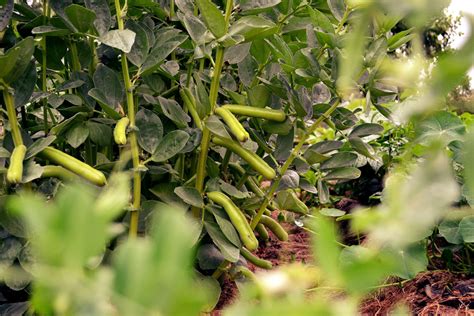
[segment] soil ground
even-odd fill
[[[360,308],[360,315],[388,315],[400,304],[407,306],[413,315],[424,315],[428,316],[441,315],[474,316],[474,279],[464,274],[455,274],[442,270],[423,272],[414,279],[401,284],[383,288],[367,297]],[[276,237],[271,235],[270,239],[264,247],[259,248],[256,254],[261,258],[271,261],[275,266],[296,261],[301,262],[307,262],[311,260],[310,234],[300,227],[285,226],[289,232],[289,239],[286,243],[278,241]],[[223,282],[221,298],[212,315],[216,316],[221,315],[222,309],[234,302],[238,296],[238,291],[234,282],[226,278]],[[257,268],[250,267],[253,271]]]

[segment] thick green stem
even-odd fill
[[[18,145],[23,145],[23,142],[17,118],[17,115],[15,107],[13,95],[9,92],[9,88],[8,87],[4,87],[3,94],[5,103],[12,136],[15,147],[20,146]]]
[[[121,57],[122,71],[124,80],[127,104],[127,115],[130,121],[129,125],[130,133],[128,134],[132,156],[133,170],[133,203],[130,218],[129,237],[136,238],[138,231],[139,210],[141,205],[141,182],[140,165],[139,150],[136,132],[135,113],[135,108],[133,90],[133,85],[130,78],[127,57],[125,53],[122,53]],[[119,0],[115,0],[115,4],[118,28],[120,30],[124,30],[123,12]]]
[[[170,10],[169,14],[171,21],[174,18],[175,14],[175,2],[176,1],[172,0],[170,2]]]
[[[204,181],[206,174],[206,165],[208,153],[210,145],[211,134],[208,128],[207,129],[204,125],[199,157],[196,173],[196,179],[195,188],[201,193],[203,193],[204,185]],[[216,51],[215,64],[210,88],[209,99],[211,107],[211,112],[212,114],[216,106],[220,83],[220,79],[224,58],[224,47],[219,46]],[[227,26],[228,26],[233,6],[233,0],[227,0],[225,17]],[[193,215],[198,218],[200,218],[201,210],[197,208],[193,208]]]
[[[79,59],[79,57],[76,44],[73,39],[72,41],[71,39],[70,44],[71,53],[72,61],[72,68],[74,72],[77,72],[81,70],[81,65]]]
[[[220,83],[220,77],[223,65],[224,49],[223,47],[218,47],[216,53],[216,55],[214,71],[211,84],[209,97],[211,108],[212,112],[215,108],[217,100]]]
[[[47,93],[47,52],[46,35],[42,39],[42,50],[43,48],[42,55],[42,91]],[[42,103],[43,112],[44,126],[44,132],[46,136],[49,130],[48,121],[48,105],[47,98],[43,98]],[[50,15],[49,1],[45,0],[43,4],[44,23],[45,25]]]

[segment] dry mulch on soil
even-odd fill
[[[420,273],[415,279],[405,282],[402,286],[397,285],[384,288],[373,294],[364,301],[360,309],[361,315],[387,315],[399,304],[404,304],[409,308],[412,314],[427,316],[441,315],[474,316],[474,279],[462,274],[456,274],[446,271],[437,270]],[[274,266],[292,262],[311,262],[311,246],[309,233],[298,227],[285,226],[289,233],[289,241],[281,242],[271,234],[270,239],[264,247],[259,248],[256,254],[261,258],[271,261]],[[212,315],[216,316],[221,315],[222,309],[231,304],[238,298],[238,291],[236,283],[226,278],[222,284],[222,292],[221,297]],[[257,268],[250,266],[254,272]]]
[[[411,312],[416,315],[430,316],[433,315],[455,315],[460,316],[474,315],[474,279],[462,274],[456,274],[446,271],[439,270],[420,273],[416,278],[405,283],[401,286],[392,286],[380,290],[364,302],[361,308],[361,315],[386,315],[400,303],[408,306]]]

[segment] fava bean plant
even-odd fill
[[[40,314],[133,315],[188,315],[211,311],[220,295],[219,280],[224,273],[232,279],[253,281],[241,287],[242,299],[227,314],[271,315],[286,310],[286,315],[355,313],[363,296],[390,276],[408,279],[427,268],[427,247],[437,247],[434,238],[439,235],[465,251],[468,260],[472,253],[474,174],[468,159],[472,156],[472,119],[468,114],[462,119],[446,108],[446,96],[462,83],[472,63],[473,34],[458,51],[444,50],[434,57],[424,53],[422,33],[439,16],[450,1],[292,0],[194,0],[65,0],[24,1],[0,0],[0,88],[3,98],[0,125],[0,222],[2,229],[1,275],[10,289],[31,291],[31,305],[17,303],[7,307],[17,311],[29,309]],[[277,212],[315,235],[315,262],[310,266],[292,266],[256,277],[246,266],[246,260],[263,269],[273,269],[272,264],[253,253],[269,239],[269,231],[281,241],[288,240],[288,233],[272,215]],[[380,205],[347,213],[334,209],[338,188],[360,178],[363,166],[388,174]],[[328,298],[303,303],[320,285],[345,290],[348,296],[340,307],[326,305]],[[340,221],[349,221],[355,235],[366,237],[363,245],[341,245],[334,229]],[[277,286],[271,280],[284,277],[286,281]],[[455,269],[468,271],[464,262]],[[450,211],[456,202],[460,208]]]

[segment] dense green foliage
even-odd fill
[[[136,0],[26,1],[3,0],[0,5],[0,89],[3,99],[0,126],[0,223],[2,227],[0,269],[5,285],[14,290],[31,289],[31,309],[41,314],[132,315],[189,315],[213,309],[220,293],[218,281],[223,272],[242,283],[242,299],[227,313],[260,315],[355,314],[362,297],[390,276],[408,279],[423,271],[439,256],[449,269],[472,273],[474,172],[473,118],[469,112],[459,116],[447,110],[446,97],[462,83],[472,63],[473,34],[459,51],[447,50],[444,37],[430,49],[426,37],[442,20],[442,11],[449,1],[266,0],[252,1],[173,0],[169,1]],[[252,252],[268,238],[268,229],[283,241],[289,237],[280,224],[267,215],[274,209],[282,212],[278,219],[296,222],[314,235],[315,262],[307,266],[295,265],[255,276],[247,269],[245,258],[269,269],[269,263],[252,256]],[[346,190],[364,194],[368,206],[349,213],[333,208]],[[328,296],[318,292],[318,287],[345,290],[344,304],[327,304]],[[342,225],[364,240],[344,245],[335,229]],[[385,185],[368,188],[366,171]],[[29,307],[19,302],[5,307],[20,311]],[[305,302],[308,291],[318,298]]]

